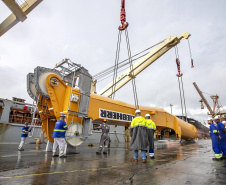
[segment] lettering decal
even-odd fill
[[[131,122],[135,117],[136,116],[124,113],[114,111],[102,109],[100,107],[99,112],[99,117],[105,119],[109,119],[122,121]]]
[[[106,110],[104,110],[100,109],[100,117],[102,118],[106,118]]]

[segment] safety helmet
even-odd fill
[[[222,121],[223,125],[224,123],[225,125],[226,121]]]
[[[146,114],[145,117],[150,117],[150,114]]]
[[[218,115],[214,117],[214,120],[219,119],[220,119],[220,116]]]
[[[101,121],[106,123],[107,121],[107,119],[101,119],[103,120]]]
[[[138,108],[135,112],[135,114],[137,114],[141,113],[141,112]]]
[[[25,122],[24,125],[28,125],[28,122]]]
[[[206,120],[208,121],[212,121],[212,118],[210,117]]]
[[[65,114],[61,114],[60,117],[64,117],[65,119]]]

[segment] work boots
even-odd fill
[[[132,162],[138,162],[138,159],[131,159]]]

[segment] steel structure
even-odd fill
[[[145,69],[153,63],[159,58],[172,48],[178,44],[179,44],[181,39],[188,39],[191,35],[188,33],[184,32],[179,36],[178,37],[174,36],[170,36],[170,37],[166,39],[153,50],[133,65],[132,68],[130,68],[128,69],[118,77],[117,78],[115,81],[115,82],[116,83],[112,82],[99,91],[98,94],[107,96],[108,97],[109,97],[114,93],[117,91],[126,84],[133,78],[134,78]],[[96,89],[96,81],[94,80],[92,84],[92,89]],[[116,85],[113,92],[112,90],[111,90],[113,85]]]
[[[213,118],[215,115],[219,115],[226,114],[225,112],[221,112],[220,109],[223,106],[220,106],[218,101],[219,97],[218,95],[213,95],[209,97],[213,100],[213,110],[210,106],[208,102],[204,96],[202,92],[197,85],[196,82],[193,82],[193,84],[199,94],[201,98],[200,103],[201,101],[201,109],[204,109],[204,107],[202,103],[203,101],[209,111],[209,113],[207,114],[212,115]]]
[[[66,138],[69,144],[76,146],[82,143],[91,133],[92,123],[99,124],[103,118],[108,120],[108,124],[124,126],[128,128],[133,118],[136,109],[134,105],[129,104],[98,94],[91,92],[92,77],[85,68],[80,65],[74,63],[67,59],[66,59],[57,64],[55,68],[51,69],[40,67],[35,68],[33,75],[28,75],[27,85],[29,94],[32,98],[35,98],[42,122],[42,130],[44,130],[49,141],[53,142],[53,139],[51,135],[55,125],[56,120],[58,120],[61,113],[67,114],[66,115],[67,124],[69,127]],[[160,108],[156,108],[143,106],[139,106],[143,116],[147,113],[151,115],[151,119],[156,123],[157,129],[156,134],[161,136],[161,132],[164,131],[173,135],[175,139],[184,139],[188,140],[196,138],[197,133],[197,129],[192,125],[180,119]],[[144,57],[134,65],[135,75],[137,75],[176,44],[178,44],[182,38],[188,38],[191,34],[185,33],[178,37],[170,37],[159,46]],[[130,73],[132,71],[127,70],[121,77],[125,85],[131,78]],[[35,90],[29,90],[30,87],[35,87]],[[117,82],[121,81],[118,77]],[[72,67],[70,70],[67,66]],[[31,83],[35,83],[32,86]],[[118,91],[119,87],[116,88]]]
[[[23,0],[19,1],[13,0],[2,0],[9,9],[11,10],[12,14],[7,17],[0,25],[0,37],[4,34],[14,26],[18,23],[21,22],[25,21],[27,19],[27,15],[40,3],[44,0]]]

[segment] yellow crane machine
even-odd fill
[[[45,133],[49,141],[53,143],[52,133],[54,129],[55,123],[63,112],[66,116],[66,122],[68,126],[68,130],[66,133],[66,139],[69,144],[73,146],[79,146],[92,132],[93,123],[99,124],[104,117],[108,120],[108,124],[113,125],[125,126],[125,130],[129,127],[135,113],[135,106],[127,103],[110,98],[111,94],[118,90],[174,46],[180,43],[181,38],[188,39],[190,34],[185,32],[178,37],[172,36],[166,39],[153,50],[133,65],[133,67],[127,70],[118,77],[115,82],[108,85],[99,92],[96,92],[96,80],[92,78],[87,69],[78,64],[74,63],[70,59],[65,59],[59,63],[52,69],[37,66],[33,73],[29,73],[27,76],[27,88],[28,94],[32,97],[38,108],[42,122],[42,129]],[[190,140],[195,138],[197,134],[197,130],[194,125],[188,123],[167,112],[161,108],[143,106],[139,106],[142,116],[148,113],[156,124],[157,128],[156,135],[158,136],[164,130],[166,135],[172,136],[176,139]],[[114,91],[111,91],[112,85],[116,85]]]

